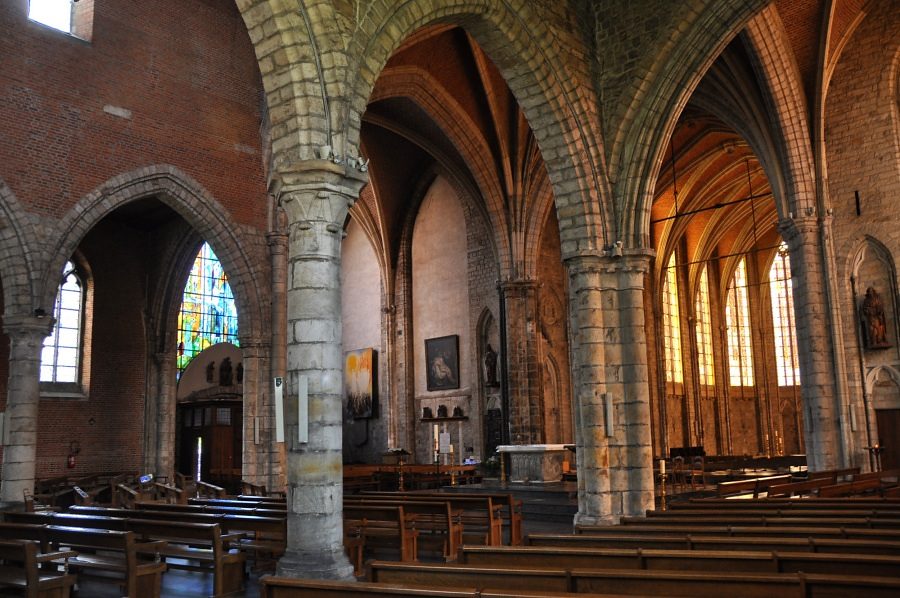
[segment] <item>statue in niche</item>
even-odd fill
[[[242,362],[239,362],[236,368],[236,380],[238,384],[243,384],[244,370]]]
[[[219,386],[231,386],[233,383],[233,373],[230,357],[225,357],[220,364],[219,373]]]
[[[209,383],[213,383],[214,381],[215,363],[211,361],[206,367],[206,381]]]
[[[439,405],[437,414],[438,418],[444,418],[448,417],[448,410],[446,406],[444,405]]]
[[[487,344],[483,360],[484,364],[484,368],[485,384],[490,387],[499,385],[497,378],[497,353],[492,348],[490,344]]]
[[[459,406],[455,406],[453,410],[453,417],[460,417],[458,418],[464,417],[464,414],[461,407]]]
[[[423,419],[433,419],[434,417],[431,407],[427,406],[423,407],[423,413],[422,415]]]
[[[877,291],[872,287],[868,287],[862,304],[861,311],[864,326],[866,345],[866,349],[883,349],[891,346],[887,341],[887,331],[885,310],[884,305]]]

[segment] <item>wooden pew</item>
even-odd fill
[[[223,498],[227,496],[226,490],[222,487],[211,484],[201,481],[196,481],[195,483],[197,495],[218,498]]]
[[[257,508],[268,509],[286,512],[287,506],[284,501],[276,501],[262,500],[258,501],[246,499],[233,498],[229,499],[209,498],[189,498],[186,504],[197,506],[217,506],[241,508]]]
[[[182,513],[207,513],[241,515],[252,515],[265,517],[286,518],[286,509],[276,509],[253,506],[248,504],[247,507],[223,505],[172,504],[140,501],[134,504],[134,510],[138,511],[149,510]]]
[[[168,543],[161,551],[161,556],[186,560],[187,563],[167,561],[169,567],[194,571],[213,572],[213,597],[220,597],[243,589],[245,554],[237,550],[229,548],[229,542],[238,538],[241,535],[223,533],[218,524],[175,522],[152,520],[130,519],[128,523],[128,528],[143,538],[149,540],[164,540]]]
[[[774,574],[653,570],[597,569],[550,569],[478,567],[438,564],[389,563],[376,561],[368,564],[368,581],[381,583],[430,585],[441,587],[456,586],[481,588],[500,588],[504,590],[570,592],[582,593],[607,591],[613,587],[618,594],[627,595],[640,594],[647,595],[707,597],[738,596],[749,598],[791,597],[820,598],[827,596],[864,595],[868,598],[894,597],[900,593],[900,578],[789,573]]]
[[[483,567],[525,568],[641,569],[713,572],[804,573],[831,573],[839,570],[844,575],[900,577],[900,558],[891,556],[876,556],[864,554],[853,554],[800,552],[729,551],[691,550],[566,548],[558,547],[505,547],[464,546],[460,549],[459,564]]]
[[[82,573],[97,571],[116,574],[115,579],[105,575],[95,577],[104,581],[121,584],[129,598],[158,598],[160,594],[162,573],[167,569],[167,565],[159,560],[160,551],[164,549],[166,544],[158,541],[138,542],[134,532],[89,529],[51,525],[46,528],[48,542],[58,550],[77,550],[77,556],[69,559],[70,570]],[[154,556],[155,560],[142,559],[141,554]]]
[[[13,589],[27,598],[68,598],[77,576],[66,572],[66,561],[77,554],[71,551],[59,551],[39,553],[37,544],[28,540],[2,540],[0,546],[0,588]],[[47,563],[61,563],[64,568],[63,572],[40,569],[40,565]]]
[[[362,573],[362,564],[364,552],[371,542],[386,539],[396,540],[398,546],[400,560],[410,562],[418,560],[417,551],[417,540],[419,532],[416,528],[414,518],[407,517],[403,505],[393,505],[345,504],[343,511],[345,545],[350,548],[355,571],[358,576]]]
[[[365,582],[301,579],[269,576],[261,579],[260,598],[396,598],[411,597],[444,598],[575,598],[571,593],[545,592],[536,593],[528,592],[507,592],[496,590],[478,590],[474,588],[441,588],[379,583],[375,584]],[[592,593],[580,595],[586,598],[622,598],[621,594]],[[630,598],[652,598],[649,595],[645,596],[630,595]]]
[[[621,525],[627,527],[633,525],[682,525],[709,526],[763,526],[800,527],[804,526],[819,527],[829,526],[847,528],[900,529],[900,518],[892,517],[857,517],[849,516],[831,517],[769,516],[765,515],[749,516],[710,515],[703,517],[678,516],[674,515],[666,517],[623,517],[619,520]]]
[[[468,536],[465,541],[469,543],[482,543],[488,545],[503,545],[502,523],[502,505],[494,503],[493,497],[487,493],[479,495],[448,493],[395,493],[391,492],[381,493],[365,492],[347,499],[356,500],[379,500],[396,501],[406,503],[414,501],[428,502],[433,501],[439,501],[448,502],[452,508],[460,510],[462,514],[463,532]]]
[[[609,526],[576,526],[576,533],[588,535],[623,534],[642,535],[663,535],[678,536],[689,535],[696,536],[707,535],[730,536],[789,537],[814,538],[847,538],[889,541],[900,541],[900,529],[873,529],[861,527],[840,527],[823,525],[822,527],[800,526],[765,526],[759,525],[751,526],[729,525],[647,525]]]
[[[422,547],[426,544],[439,545],[443,558],[448,561],[455,560],[458,548],[463,543],[463,528],[461,518],[462,514],[461,509],[453,506],[450,501],[412,501],[384,499],[376,497],[370,497],[353,496],[344,498],[344,507],[345,511],[351,507],[364,508],[368,506],[403,506],[405,515],[411,519],[413,526],[417,531],[416,547]]]
[[[755,517],[784,517],[807,518],[849,518],[896,519],[900,518],[900,510],[890,509],[886,510],[848,507],[842,508],[803,508],[781,507],[759,508],[752,504],[747,504],[745,509],[729,509],[726,516],[730,518]],[[682,518],[705,518],[724,516],[717,514],[715,509],[699,508],[697,509],[679,509],[670,511],[648,510],[644,519],[655,521],[662,519],[675,517]]]
[[[781,508],[806,509],[838,508],[891,510],[900,511],[900,501],[881,497],[840,497],[828,498],[810,497],[801,499],[780,497],[769,497],[752,500],[736,500],[709,498],[705,499],[692,499],[688,502],[671,504],[668,509],[672,511],[702,508],[718,511],[739,509],[744,509],[751,505],[755,508],[777,509]]]
[[[388,496],[435,497],[441,499],[449,495],[455,496],[491,499],[493,505],[502,507],[501,511],[494,511],[501,515],[501,525],[505,525],[509,531],[510,545],[521,545],[523,540],[522,527],[522,501],[513,497],[511,493],[490,493],[480,492],[476,493],[468,492],[455,493],[445,492],[418,492],[412,493],[390,492],[362,492],[366,496]],[[491,525],[485,521],[482,525]]]
[[[768,488],[773,485],[788,483],[792,481],[792,477],[788,474],[783,475],[768,476],[743,480],[739,480],[717,483],[717,496],[722,497],[730,495],[752,493],[753,498],[758,498],[760,494],[767,492]]]
[[[900,538],[894,541],[871,539],[851,539],[832,537],[823,538],[770,536],[678,535],[612,533],[603,535],[541,534],[529,534],[525,540],[527,546],[549,546],[591,548],[636,548],[678,550],[746,551],[750,550],[769,551],[787,550],[793,552],[806,551],[820,553],[839,553],[880,555],[900,557]]]

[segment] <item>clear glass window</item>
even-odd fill
[[[670,257],[665,274],[663,286],[663,335],[666,365],[666,382],[679,384],[683,382],[683,369],[680,334],[680,320],[678,302],[678,292],[677,275],[675,263],[675,254],[673,253]]]
[[[714,386],[715,382],[714,366],[712,346],[711,317],[707,268],[705,265],[701,271],[695,305],[696,319],[696,336],[698,355],[698,367],[700,385]]]
[[[775,344],[775,352],[778,380],[779,386],[795,386],[799,384],[799,365],[794,315],[792,286],[790,264],[787,246],[783,241],[776,254],[769,272],[769,277]]]
[[[29,5],[29,18],[34,21],[38,22],[63,32],[68,33],[72,33],[73,9],[73,4],[72,0],[30,0]]]
[[[74,265],[71,261],[66,263],[53,312],[56,323],[51,334],[44,341],[41,356],[40,381],[50,383],[71,383],[76,384],[80,382],[80,364],[84,300],[83,285],[75,269]]]
[[[754,386],[754,377],[752,351],[752,340],[747,283],[746,259],[742,258],[737,267],[728,289],[726,303],[726,334],[728,346],[729,370],[729,377],[731,386]]]

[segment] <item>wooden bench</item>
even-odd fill
[[[189,498],[187,504],[195,506],[215,506],[245,508],[258,508],[274,510],[286,512],[287,506],[284,501],[266,500],[251,500],[247,498],[241,498],[224,499],[218,498]]]
[[[243,589],[244,576],[245,554],[235,549],[230,549],[229,542],[238,539],[243,534],[225,534],[218,524],[177,522],[154,520],[130,519],[127,526],[142,538],[148,540],[166,540],[166,546],[161,551],[161,555],[171,568],[208,572],[213,572],[213,596],[218,597]],[[172,557],[187,562],[172,562]]]
[[[344,499],[345,512],[351,507],[364,508],[370,506],[402,506],[406,517],[417,533],[416,543],[417,549],[427,545],[438,546],[444,559],[448,561],[455,560],[457,551],[463,540],[463,528],[461,520],[461,510],[453,507],[449,501],[416,501],[396,500],[374,497],[351,496]]]
[[[197,494],[201,496],[221,498],[225,498],[227,494],[224,488],[216,485],[210,484],[199,480],[194,482]]]
[[[576,526],[576,532],[587,535],[624,534],[641,535],[668,535],[673,536],[694,535],[785,537],[818,538],[850,538],[889,541],[900,541],[900,529],[873,529],[861,527],[840,527],[823,525],[822,527],[800,526],[766,526],[758,525],[752,526],[730,525],[639,525],[617,526]]]
[[[258,507],[249,504],[245,507],[225,505],[170,504],[165,503],[147,502],[135,502],[134,510],[139,511],[148,510],[183,513],[209,513],[222,514],[245,515],[280,518],[286,518],[286,509]]]
[[[492,510],[501,519],[501,526],[507,526],[510,545],[521,545],[523,540],[522,525],[522,501],[513,497],[511,493],[491,493],[462,491],[458,493],[450,492],[419,492],[411,493],[389,492],[362,492],[366,496],[392,496],[417,498],[422,497],[429,497],[443,500],[449,496],[488,499],[492,501]],[[496,525],[495,523],[482,520],[479,525],[485,526]]]
[[[531,534],[525,540],[528,546],[545,546],[599,548],[636,548],[678,550],[715,550],[719,551],[748,550],[773,551],[785,550],[793,552],[803,551],[829,553],[866,554],[892,556],[900,556],[900,537],[895,541],[871,539],[850,539],[834,537],[819,538],[807,537],[759,536],[673,535],[612,533],[603,535]]]
[[[900,558],[892,556],[878,556],[863,554],[847,554],[777,551],[664,550],[639,548],[619,549],[544,547],[499,547],[465,546],[460,549],[459,564],[485,567],[523,568],[536,567],[550,568],[621,569],[641,569],[713,572],[798,573],[831,573],[839,570],[844,575],[900,577]]]
[[[351,553],[351,560],[357,575],[361,575],[364,552],[372,540],[378,541],[384,539],[396,540],[399,550],[400,561],[412,562],[417,560],[417,543],[418,533],[413,518],[407,516],[402,505],[345,504],[343,512],[345,545]]]
[[[618,594],[630,594],[704,597],[739,596],[749,598],[789,597],[817,598],[828,596],[864,595],[868,598],[893,598],[900,593],[900,578],[789,573],[774,574],[653,570],[597,569],[552,569],[477,567],[437,564],[389,563],[376,561],[368,564],[368,581],[381,583],[431,585],[441,587],[456,586],[482,588],[500,588],[504,590],[569,592],[584,593],[609,591],[613,587]]]
[[[673,515],[665,517],[624,517],[620,518],[620,524],[626,527],[634,525],[682,525],[709,526],[765,526],[798,527],[806,526],[817,527],[829,526],[847,528],[900,529],[900,518],[892,517],[854,517],[850,516],[828,517],[776,516],[759,515],[755,516],[730,516],[726,515],[698,517],[680,516]]]
[[[67,573],[67,560],[77,555],[71,551],[56,551],[39,553],[38,544],[29,540],[1,540],[0,546],[0,588],[14,589],[27,598],[68,598],[77,576]],[[55,563],[63,565],[63,572],[39,568],[43,564]]]
[[[46,528],[48,542],[58,550],[77,550],[77,556],[69,559],[70,569],[83,574],[96,571],[116,574],[118,578],[111,578],[105,575],[95,577],[103,581],[119,583],[129,598],[156,598],[160,597],[161,575],[167,569],[166,564],[160,561],[160,551],[164,549],[166,544],[160,541],[138,542],[134,532],[91,529],[51,525]],[[153,560],[142,559],[140,555],[153,555]]]
[[[895,519],[900,518],[900,512],[896,509],[886,509],[888,510],[849,507],[841,508],[795,508],[789,507],[759,508],[749,503],[745,509],[729,509],[726,516],[730,518],[753,517],[784,517],[807,518],[856,518]],[[655,521],[662,519],[674,517],[683,518],[704,518],[724,516],[715,514],[715,509],[679,509],[672,511],[647,510],[645,519]]]
[[[731,495],[737,495],[751,493],[754,498],[758,498],[760,494],[766,492],[771,485],[784,484],[791,482],[793,478],[788,474],[783,475],[768,476],[743,480],[737,480],[725,482],[720,482],[717,486],[717,496],[721,497]]]
[[[489,545],[503,545],[503,538],[502,527],[503,522],[501,505],[495,504],[491,495],[487,494],[476,495],[448,493],[422,493],[364,492],[349,499],[380,500],[400,501],[405,503],[439,501],[448,502],[452,508],[460,510],[462,517],[463,532],[466,543],[479,543]]]
[[[900,500],[877,496],[859,497],[818,497],[813,496],[800,499],[784,497],[768,497],[756,499],[739,500],[720,498],[693,498],[686,502],[677,502],[669,505],[670,510],[705,508],[717,510],[729,509],[742,509],[752,505],[757,508],[780,508],[784,507],[805,508],[876,508],[880,509],[885,508],[900,509]]]

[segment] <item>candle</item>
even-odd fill
[[[660,459],[660,474],[665,474],[666,472],[666,464],[664,459]]]
[[[436,453],[439,449],[439,428],[438,424],[433,424],[433,449]]]

